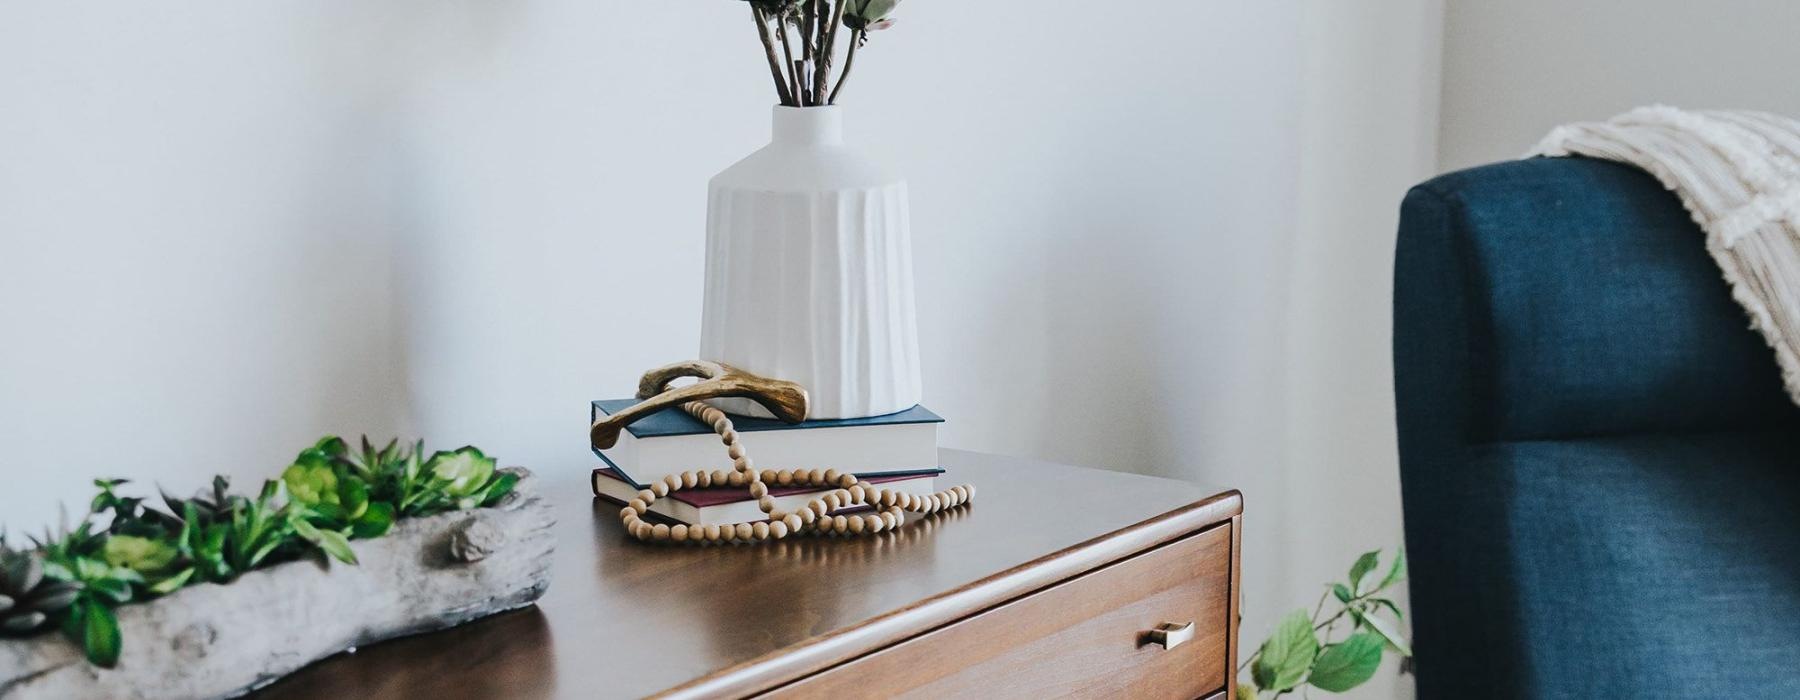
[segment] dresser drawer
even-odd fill
[[[1080,697],[1195,698],[1222,691],[1231,672],[1230,627],[1233,524],[1229,522],[1136,555],[776,689],[769,697],[956,697],[1011,698]],[[1168,649],[1150,642],[1148,632],[1163,623],[1192,624],[1192,637]]]

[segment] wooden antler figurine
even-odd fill
[[[804,421],[809,411],[809,396],[804,388],[792,382],[761,377],[723,364],[704,361],[688,361],[668,365],[646,372],[641,379],[637,395],[641,402],[593,423],[590,430],[591,444],[598,449],[608,449],[616,444],[621,430],[627,425],[658,411],[709,398],[735,397],[752,399],[770,411],[775,417],[789,423]],[[682,377],[698,378],[694,384],[671,389],[669,384]]]

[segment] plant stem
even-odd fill
[[[805,94],[801,89],[799,64],[795,61],[791,46],[786,17],[777,17],[776,28],[779,32],[781,47],[786,60],[786,64],[789,68],[790,86],[790,93],[797,101],[797,106],[806,106]]]
[[[856,30],[852,32],[851,41],[847,54],[843,71],[829,97],[828,104],[835,105],[843,87],[850,75],[861,43],[864,30]]]
[[[829,0],[820,0],[826,3],[827,24],[820,29],[822,47],[817,56],[814,80],[814,94],[820,96],[825,95],[830,82],[830,75],[834,59],[838,30],[842,26],[845,9],[851,0],[835,0],[835,5],[829,4]]]
[[[762,11],[754,4],[750,4],[753,16],[757,26],[760,39],[764,47],[768,63],[777,91],[781,104],[791,106],[798,106],[788,88],[788,84],[780,65],[780,60],[776,55],[766,19]]]

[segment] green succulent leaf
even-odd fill
[[[352,523],[352,534],[359,539],[371,539],[379,537],[387,533],[392,526],[396,517],[394,505],[384,502],[370,503],[362,515]]]
[[[467,446],[453,452],[440,452],[433,456],[428,466],[435,480],[442,483],[442,491],[453,499],[462,499],[473,495],[483,488],[495,470],[496,460],[486,457],[478,448]]]
[[[89,661],[104,668],[110,668],[116,665],[122,649],[122,641],[116,617],[111,609],[105,605],[97,602],[90,602],[83,611],[82,644]]]
[[[143,537],[124,535],[114,535],[106,539],[102,549],[102,558],[110,565],[116,567],[125,567],[141,573],[152,573],[164,570],[180,555],[176,547],[168,543]]]
[[[197,571],[194,567],[190,566],[173,575],[155,582],[149,586],[147,590],[156,595],[165,595],[179,589],[184,586],[193,578]]]
[[[1361,583],[1363,578],[1379,564],[1379,550],[1362,554],[1353,564],[1349,571],[1349,587],[1359,593],[1363,591]]]
[[[1296,609],[1281,620],[1272,635],[1260,648],[1251,670],[1254,681],[1261,689],[1281,691],[1294,688],[1303,681],[1319,647],[1310,617],[1304,609]]]
[[[498,474],[483,491],[479,505],[484,506],[492,506],[514,490],[520,479],[518,474],[502,472]]]
[[[309,523],[303,518],[295,518],[292,523],[294,530],[300,537],[312,543],[331,557],[352,565],[358,563],[355,555],[343,533],[332,530],[320,529]]]
[[[1327,646],[1314,663],[1306,682],[1323,690],[1341,693],[1360,685],[1370,679],[1380,664],[1384,643],[1380,636],[1367,632],[1358,632],[1340,643]]]
[[[1348,587],[1341,583],[1333,583],[1331,589],[1335,598],[1342,602],[1347,603],[1354,599],[1354,596]]]
[[[283,472],[282,480],[294,501],[310,506],[325,504],[336,505],[339,501],[337,477],[329,464],[307,459],[307,454],[313,450],[302,453],[301,459]]]

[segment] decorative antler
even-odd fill
[[[608,449],[616,444],[621,430],[627,425],[658,411],[709,398],[736,397],[753,399],[776,417],[791,424],[804,421],[809,411],[809,396],[806,390],[796,383],[762,377],[719,363],[704,361],[690,361],[672,364],[649,371],[641,378],[637,395],[641,402],[593,423],[590,429],[591,444],[598,449]],[[676,388],[669,387],[672,382],[684,377],[698,378],[694,384]]]

